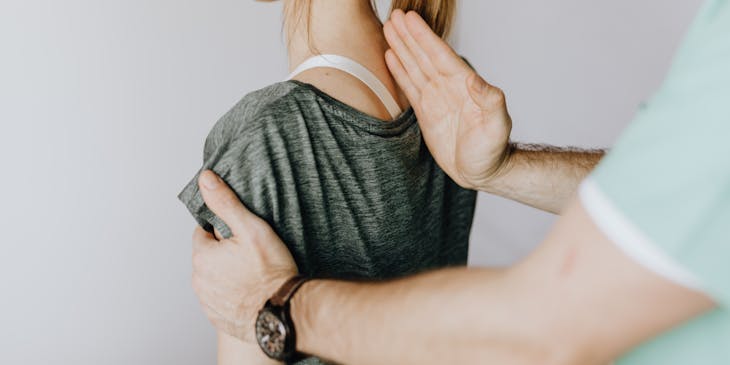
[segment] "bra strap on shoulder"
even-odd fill
[[[342,56],[330,54],[312,56],[297,67],[287,78],[288,81],[301,73],[309,69],[325,67],[326,68],[334,68],[347,73],[357,78],[369,87],[377,96],[386,108],[393,119],[397,118],[401,114],[402,110],[394,98],[382,82],[368,69],[352,59]]]

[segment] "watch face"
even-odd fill
[[[287,328],[280,318],[268,309],[263,309],[259,314],[256,323],[256,335],[258,343],[264,352],[270,357],[277,359],[282,357],[287,349],[286,350],[287,336]]]

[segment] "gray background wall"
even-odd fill
[[[194,223],[174,196],[199,167],[203,140],[214,121],[245,93],[281,79],[287,71],[280,33],[280,3],[264,4],[246,0],[65,0],[1,0],[0,5],[0,151],[2,198],[0,252],[0,364],[211,364],[214,354],[214,333],[199,310],[189,284],[190,234]],[[514,121],[514,139],[563,145],[610,146],[640,103],[658,87],[671,58],[700,1],[623,0],[605,1],[490,1],[462,0],[453,43],[488,79],[506,89]],[[481,195],[472,238],[471,264],[504,266],[522,257],[538,242],[555,218],[551,216],[495,197]]]

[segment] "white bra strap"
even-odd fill
[[[293,78],[297,75],[309,69],[324,67],[337,69],[345,72],[357,78],[369,87],[377,96],[386,108],[393,119],[398,117],[402,111],[398,104],[383,83],[369,70],[355,61],[346,57],[331,54],[312,56],[301,64],[288,76],[287,81]]]

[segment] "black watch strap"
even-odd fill
[[[296,292],[309,278],[305,277],[301,275],[296,275],[285,282],[270,299],[272,305],[281,307],[285,306]]]

